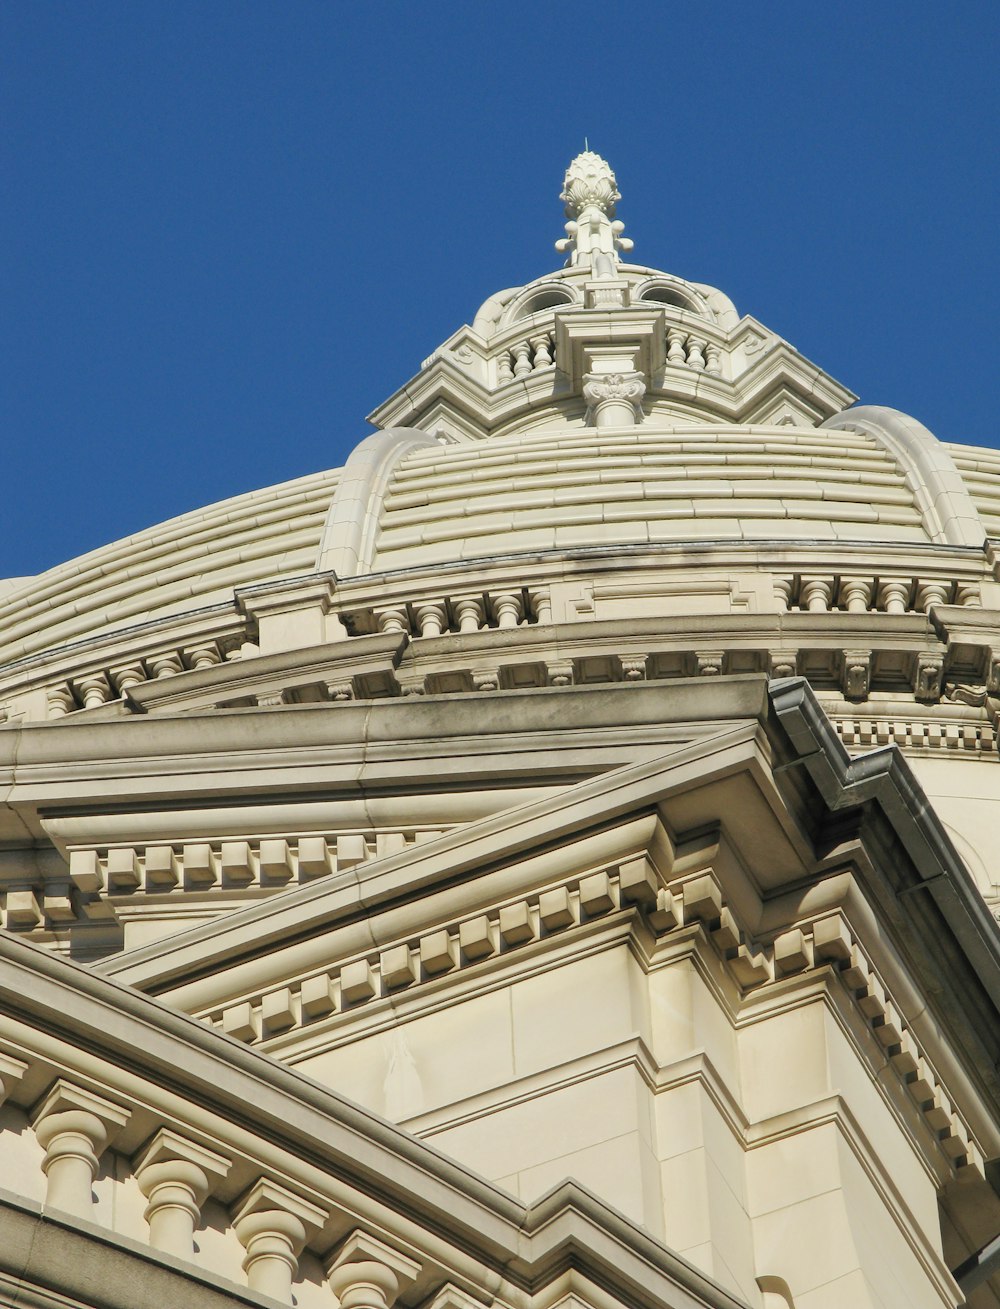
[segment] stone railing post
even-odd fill
[[[523,612],[522,596],[518,593],[498,594],[492,598],[492,604],[497,623],[498,629],[512,629],[519,626]]]
[[[824,612],[828,611],[832,599],[833,589],[832,581],[827,578],[802,578],[800,590],[800,609],[811,612]]]
[[[201,1208],[214,1183],[224,1177],[230,1163],[220,1156],[183,1138],[164,1128],[157,1133],[135,1162],[135,1174],[140,1190],[148,1201],[144,1216],[149,1226],[150,1244],[156,1249],[190,1260],[194,1253],[194,1233],[200,1220]]]
[[[405,605],[401,605],[374,610],[375,619],[380,633],[408,633],[410,629],[409,620]]]
[[[452,607],[457,620],[460,633],[477,632],[484,624],[485,618],[484,607],[482,597],[460,597],[452,600]]]
[[[355,1231],[347,1240],[327,1267],[329,1285],[340,1302],[341,1309],[391,1309],[400,1291],[415,1280],[420,1270],[420,1264],[390,1247],[381,1241],[360,1231]]]
[[[933,580],[934,581],[918,580],[916,593],[915,608],[920,611],[929,613],[933,606],[947,604],[953,588],[952,582]]]
[[[93,1215],[93,1183],[99,1169],[100,1157],[113,1135],[127,1123],[130,1116],[128,1111],[60,1079],[51,1089],[33,1115],[33,1124],[36,1138],[46,1153],[42,1166],[47,1179],[46,1204],[88,1219]]]
[[[899,579],[891,579],[881,583],[878,594],[879,606],[885,613],[900,614],[907,612],[911,582]]]
[[[840,605],[849,613],[868,612],[872,603],[873,583],[872,579],[856,578],[846,578],[841,581],[839,600]]]
[[[433,637],[440,636],[445,629],[447,619],[445,602],[439,600],[422,602],[415,606],[415,610],[418,632],[423,637]]]
[[[291,1287],[298,1270],[298,1257],[309,1235],[321,1226],[326,1216],[321,1208],[262,1178],[246,1195],[233,1220],[234,1229],[246,1252],[243,1264],[249,1289],[291,1303]]]

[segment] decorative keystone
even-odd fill
[[[86,1218],[93,1214],[92,1186],[99,1168],[100,1156],[113,1136],[128,1122],[131,1113],[123,1108],[60,1079],[51,1088],[32,1116],[36,1138],[46,1153],[42,1167],[47,1179],[46,1204]]]
[[[698,676],[720,676],[723,670],[725,656],[723,651],[698,651],[695,655],[695,660]]]
[[[343,1309],[391,1309],[400,1291],[417,1279],[421,1266],[419,1262],[360,1230],[351,1234],[327,1267],[328,1282]]]
[[[229,1160],[178,1135],[169,1129],[161,1128],[147,1145],[135,1162],[135,1174],[140,1190],[148,1202],[144,1215],[149,1227],[151,1245],[155,1248],[188,1260],[193,1259],[195,1230],[200,1220],[201,1208],[212,1187],[226,1175],[230,1166]]]
[[[250,1290],[290,1303],[292,1283],[298,1271],[298,1257],[308,1237],[321,1227],[327,1216],[324,1210],[274,1183],[261,1178],[246,1195],[233,1218],[233,1226],[240,1242],[246,1250],[243,1266]]]

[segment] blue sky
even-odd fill
[[[718,287],[866,400],[904,408],[945,439],[998,446],[998,6],[994,3],[711,3],[435,3],[233,0],[0,0],[0,243],[0,396],[4,473],[0,576],[29,574],[202,504],[339,463],[368,429],[363,418],[492,293],[558,267],[561,174],[586,137],[616,168],[635,259]]]

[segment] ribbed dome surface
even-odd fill
[[[112,628],[121,628],[233,599],[233,587],[312,571],[324,517],[340,473],[335,471],[316,474],[236,497],[167,521],[141,533],[103,547],[27,580],[0,600],[0,659],[8,662]]]
[[[755,427],[710,428],[700,425],[669,430],[644,428],[622,433],[530,434],[473,445],[418,449],[400,461],[384,499],[375,562],[376,570],[402,568],[457,558],[603,543],[640,543],[689,539],[755,539],[788,538],[925,542],[927,537],[905,477],[890,454],[871,437],[861,433]]]
[[[948,445],[948,449],[981,516],[985,530],[990,537],[1000,538],[1000,451],[964,445]]]

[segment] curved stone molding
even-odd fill
[[[378,528],[379,506],[392,472],[399,462],[412,448],[437,445],[434,437],[417,429],[389,428],[365,438],[354,450],[348,459],[330,505],[321,538],[317,567],[321,571],[333,571],[339,578],[365,573],[371,565]]]
[[[942,544],[982,548],[987,534],[974,503],[947,449],[928,428],[907,414],[886,406],[862,405],[844,411],[820,424],[821,429],[862,432],[871,435],[894,456],[904,471],[931,539]]]

